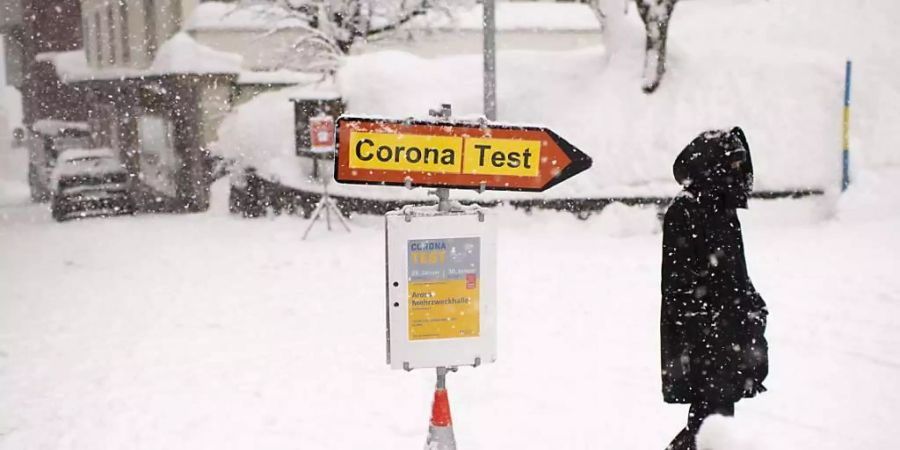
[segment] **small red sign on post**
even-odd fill
[[[321,115],[323,116],[312,117],[309,120],[310,140],[311,144],[310,151],[314,153],[329,153],[334,151],[335,137],[335,123],[333,117]]]
[[[424,186],[470,189],[525,191],[543,191],[589,168],[593,162],[590,157],[547,128],[474,122],[398,120],[362,117],[341,116],[337,122],[337,148],[334,179],[343,183]]]

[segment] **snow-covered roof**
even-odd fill
[[[321,81],[322,75],[318,73],[297,72],[288,70],[260,71],[246,70],[242,68],[242,56],[214,49],[199,43],[186,33],[178,33],[160,47],[154,60],[148,69],[117,67],[96,69],[88,65],[84,50],[40,53],[36,58],[40,61],[51,62],[63,82],[73,82],[89,80],[105,80],[177,74],[237,74],[237,84],[308,84]]]
[[[48,119],[36,120],[31,126],[34,131],[47,136],[54,136],[68,130],[75,130],[85,132],[89,132],[89,125],[84,122],[76,122]]]
[[[96,71],[89,67],[84,49],[62,52],[48,52],[40,53],[35,57],[36,61],[43,62],[50,62],[55,68],[58,75],[63,82],[76,81],[91,78],[91,73]]]
[[[94,68],[88,65],[85,52],[81,50],[62,52],[48,52],[37,55],[36,59],[53,63],[61,80],[65,82],[92,80],[104,80],[178,74],[237,74],[241,72],[242,56],[213,49],[197,42],[186,33],[178,33],[160,46],[154,61],[148,69],[140,69],[120,67]]]
[[[195,73],[216,73],[220,74],[235,73],[241,72],[242,56],[213,49],[199,43],[187,34],[182,32],[176,34],[160,47],[149,70],[153,72],[170,74]]]

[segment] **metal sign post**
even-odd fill
[[[386,336],[387,362],[393,369],[450,368],[461,366],[478,366],[496,360],[497,301],[496,290],[496,219],[478,206],[465,206],[449,201],[450,209],[441,211],[437,206],[408,206],[385,214],[387,275],[386,300],[387,332]]]
[[[845,78],[842,129],[842,167],[841,190],[842,192],[846,191],[850,184],[850,133],[849,129],[850,123],[850,108],[851,90],[852,68],[852,60],[847,60],[845,68]]]
[[[438,198],[437,211],[440,213],[450,213],[452,209],[449,198],[450,193],[448,188],[438,188],[431,192]],[[437,380],[436,385],[436,390],[446,390],[446,376],[448,369],[439,365],[436,369]],[[449,104],[442,104],[440,111],[430,110],[429,115],[433,117],[440,117],[445,119],[449,119],[452,113],[452,106]],[[455,366],[452,370],[456,370]]]
[[[484,114],[487,119],[492,121],[497,120],[496,77],[496,0],[484,0],[483,5],[483,39],[484,43],[483,54],[483,74]]]
[[[463,366],[477,367],[497,359],[497,286],[496,281],[497,223],[495,218],[477,205],[466,206],[450,200],[449,189],[543,191],[589,168],[592,163],[590,158],[551,130],[540,127],[518,126],[479,121],[455,121],[451,119],[451,106],[429,111],[429,120],[405,120],[342,116],[337,121],[337,152],[335,156],[335,179],[342,183],[432,187],[438,204],[429,206],[408,205],[385,215],[386,258],[387,362],[393,369],[435,368],[437,380],[426,447],[430,449],[451,450],[456,449],[446,387],[446,374]]]

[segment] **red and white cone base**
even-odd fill
[[[452,424],[449,405],[448,395],[446,389],[437,389],[435,392],[429,431],[425,446],[425,450],[456,450],[456,444]]]

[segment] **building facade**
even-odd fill
[[[118,149],[128,171],[134,175],[134,190],[140,209],[152,211],[202,211],[208,207],[213,160],[209,151],[210,144],[215,141],[218,124],[230,108],[232,86],[236,80],[238,67],[212,68],[203,65],[206,55],[199,53],[197,44],[179,33],[184,19],[196,6],[195,0],[82,0],[81,16],[84,42],[83,68],[68,82],[87,91],[91,112],[89,120],[96,145]]]
[[[81,0],[81,20],[84,38],[84,49],[89,66],[98,69],[112,67],[140,69],[149,67],[152,63],[159,47],[169,38],[180,30],[184,21],[192,12],[197,4],[197,0]]]
[[[80,0],[0,0],[0,31],[3,35],[7,70],[6,77],[7,83],[19,89],[22,95],[23,125],[30,126],[39,120],[50,119],[73,121],[85,120],[87,113],[83,93],[76,88],[62,83],[51,65],[39,60],[38,55],[43,53],[71,51],[82,48],[81,5]]]
[[[114,148],[131,176],[131,184],[140,209],[164,211],[200,211],[208,207],[213,159],[207,149],[215,139],[219,122],[229,110],[240,64],[201,46],[180,32],[185,20],[197,6],[198,0],[0,0],[0,32],[4,33],[9,83],[20,89],[23,103],[23,123],[28,130],[31,158],[28,170],[35,201],[49,198],[49,175],[60,151],[55,144],[63,141],[52,134],[71,129],[89,130],[91,146]]]

